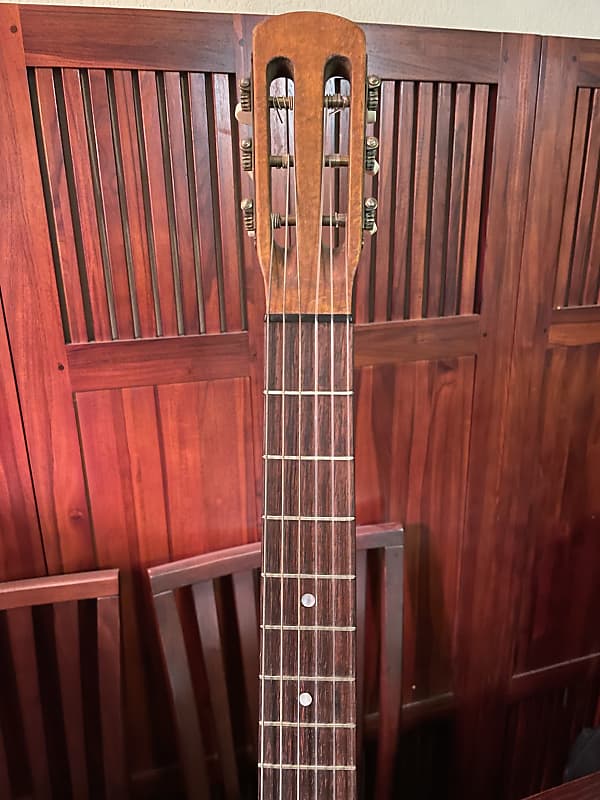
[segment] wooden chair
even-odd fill
[[[597,800],[600,796],[600,772],[562,785],[548,790],[530,797],[528,800]]]
[[[257,758],[259,637],[258,630],[258,602],[260,547],[259,542],[150,568],[148,572],[172,698],[187,799],[224,797],[229,800],[256,796],[255,777]],[[369,797],[385,800],[391,795],[395,753],[400,721],[403,595],[403,530],[397,523],[359,528],[357,538],[357,604],[358,742],[364,745],[371,732],[377,732],[377,749],[373,779],[369,778]],[[369,653],[378,652],[377,709],[370,715],[365,695],[365,656],[368,638]],[[372,618],[376,623],[367,629],[366,620]]]
[[[110,800],[128,797],[125,766],[121,705],[121,667],[118,569],[15,581],[0,584],[0,794],[2,798],[22,798],[76,800],[102,796]]]

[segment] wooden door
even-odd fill
[[[511,703],[504,768],[507,797],[517,798],[559,782],[572,739],[584,726],[593,724],[600,688],[600,631],[597,614],[599,600],[598,561],[600,549],[600,194],[600,41],[545,39],[542,48],[539,92],[515,337],[508,434],[504,453],[507,519],[515,537],[514,596],[515,638],[506,653]]]

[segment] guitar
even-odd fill
[[[264,280],[266,300],[265,345],[264,525],[262,538],[259,775],[259,800],[356,799],[355,577],[355,547],[351,306],[353,283],[365,232],[375,232],[375,199],[363,199],[364,172],[376,172],[377,139],[365,136],[366,123],[374,121],[380,80],[366,75],[365,34],[349,21],[328,14],[298,12],[268,19],[254,29],[252,78],[241,82],[238,121],[252,125],[253,137],[240,141],[243,168],[253,172],[256,196],[241,203],[246,232],[254,238]],[[274,143],[283,143],[282,152],[273,153]]]

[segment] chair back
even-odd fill
[[[231,800],[255,796],[258,730],[259,600],[260,543],[254,543],[154,567],[148,570],[166,670],[171,691],[186,796],[190,800],[221,797]],[[396,522],[364,527],[357,530],[357,711],[359,752],[373,733],[377,733],[376,761],[369,796],[384,800],[390,798],[400,718],[403,598],[403,529]],[[377,705],[373,710],[365,689],[366,651],[377,653]]]
[[[36,800],[85,800],[92,796],[115,800],[128,796],[125,765],[121,702],[121,662],[118,569],[15,581],[0,583],[0,798],[32,797]]]

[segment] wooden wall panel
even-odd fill
[[[597,624],[598,582],[597,556],[600,537],[600,400],[600,343],[589,347],[558,348],[547,350],[542,392],[539,428],[539,457],[536,467],[534,505],[530,518],[530,528],[535,539],[531,544],[533,567],[528,613],[523,615],[515,664],[518,672],[536,669],[552,663],[566,662],[600,652],[600,629]]]
[[[46,574],[46,566],[24,436],[6,328],[3,316],[0,316],[0,415],[0,528],[2,540],[0,551],[0,580],[10,580]]]
[[[463,532],[474,371],[474,358],[361,368],[355,380],[356,412],[356,490],[357,520],[363,524],[395,518],[404,520],[406,535],[407,590],[404,626],[404,694],[406,701],[414,702],[442,695],[453,690],[452,668],[457,618],[457,594]]]
[[[598,44],[512,35],[367,25],[370,68],[384,79],[379,123],[381,172],[365,184],[380,200],[379,232],[364,248],[356,283],[356,374],[357,512],[361,523],[401,519],[407,527],[404,682],[405,726],[399,769],[400,788],[416,798],[437,796],[451,780],[461,798],[514,798],[556,779],[566,742],[595,703],[600,650],[591,610],[598,604],[591,552],[597,532],[598,314],[598,101]],[[0,414],[8,407],[9,445],[19,476],[10,501],[24,504],[31,545],[18,541],[24,571],[52,571],[107,565],[121,568],[129,766],[151,797],[153,780],[171,767],[174,756],[164,680],[142,576],[146,565],[257,539],[261,504],[263,286],[250,241],[240,235],[239,200],[254,191],[248,175],[240,172],[237,127],[231,114],[236,81],[249,71],[251,29],[259,18],[107,9],[26,7],[1,10],[0,100],[8,111],[0,121],[0,153],[7,166],[7,190],[0,197],[10,236],[0,243],[0,280],[23,429],[11,373],[3,369]],[[562,746],[541,753],[544,720],[556,731]],[[0,564],[9,560],[18,528],[13,521],[0,549]],[[442,761],[445,781],[427,779]],[[39,542],[28,461],[39,514]],[[10,359],[0,337],[0,364]],[[571,624],[574,608],[587,610]],[[14,505],[0,508],[14,520]]]

